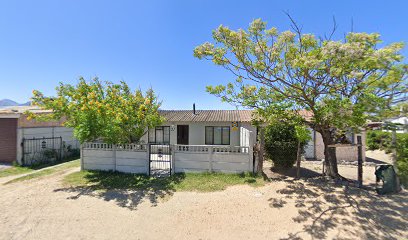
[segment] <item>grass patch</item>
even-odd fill
[[[80,166],[80,162],[78,158],[77,160],[75,160],[57,165],[53,167],[42,170],[39,170],[27,175],[20,177],[14,179],[5,183],[6,184],[22,181],[28,180],[53,174],[70,168],[78,167]]]
[[[27,173],[34,171],[32,168],[19,166],[13,166],[11,167],[0,171],[0,178],[2,177],[6,177],[16,175]]]
[[[13,164],[13,166],[9,168],[3,169],[5,170],[0,170],[0,178],[5,177],[33,172],[36,170],[39,170],[48,167],[58,165],[65,163],[70,162],[73,160],[78,159],[78,157],[73,158],[69,157],[71,158],[67,158],[62,161],[53,162],[43,163],[34,164],[29,166],[21,166],[17,164]]]
[[[241,184],[248,184],[252,186],[261,186],[265,183],[262,177],[248,173],[242,174],[205,173],[181,173],[175,174],[169,177],[151,177],[144,175],[122,173],[114,172],[92,171],[80,171],[68,175],[63,179],[64,184],[71,187],[88,188],[95,190],[126,189],[134,190],[161,191],[194,191],[203,192],[220,191],[229,186]]]

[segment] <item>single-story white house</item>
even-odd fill
[[[249,142],[256,143],[258,134],[257,128],[251,124],[253,110],[200,110],[195,112],[191,110],[161,110],[160,113],[167,121],[160,126],[150,130],[142,139],[142,143],[159,143],[189,145],[218,145],[241,146],[249,146]],[[307,159],[318,160],[324,159],[324,146],[321,134],[310,128],[311,139],[305,148],[304,157]],[[337,155],[339,160],[354,161],[357,155],[357,146],[345,146],[337,149]],[[352,133],[348,134],[351,144],[357,144],[357,136],[361,136],[364,150],[366,138],[364,130],[360,133]],[[301,111],[300,114],[307,120],[311,120],[311,113],[306,111]]]
[[[160,114],[167,120],[162,125],[148,131],[148,134],[142,137],[141,142],[144,143],[169,144],[188,145],[214,145],[237,146],[249,146],[250,141],[256,143],[257,128],[251,124],[252,110],[201,110],[194,112],[190,110],[160,110]]]
[[[253,110],[248,110],[160,110],[160,114],[166,119],[162,125],[148,130],[146,135],[142,137],[140,144],[148,144],[182,146],[190,146],[186,148],[178,148],[179,157],[183,151],[185,157],[192,152],[227,152],[232,153],[229,157],[233,160],[232,154],[244,153],[248,155],[252,153],[253,144],[257,141],[258,129],[251,124]],[[49,111],[30,106],[20,106],[0,109],[0,161],[5,162],[16,161],[21,164],[30,164],[31,159],[38,158],[38,154],[44,154],[53,149],[64,149],[57,154],[64,154],[68,146],[75,148],[79,147],[78,141],[74,139],[72,129],[63,126],[63,119],[56,121],[41,122],[28,119],[24,112],[29,111],[40,114],[45,114]],[[321,135],[315,131],[311,131],[312,139],[306,147],[305,159],[324,159],[324,148]],[[355,146],[337,148],[337,155],[339,160],[356,160],[357,150]],[[350,138],[354,144],[358,134],[351,134]],[[306,111],[302,113],[307,120],[311,116]],[[247,166],[256,167],[250,159]],[[365,133],[362,131],[363,143],[365,145]]]

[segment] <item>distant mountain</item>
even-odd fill
[[[0,100],[0,108],[4,107],[13,106],[29,106],[30,104],[30,102],[28,102],[20,104],[12,100],[8,99],[4,99]]]
[[[30,106],[31,104],[31,103],[29,100],[28,102],[20,104],[18,105],[21,106]]]

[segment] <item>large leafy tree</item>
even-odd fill
[[[293,30],[280,32],[275,28],[266,29],[266,23],[259,19],[252,22],[247,30],[240,29],[236,31],[222,25],[213,31],[214,44],[207,42],[194,48],[194,56],[200,59],[206,59],[229,70],[237,79],[225,85],[208,86],[207,91],[221,98],[225,101],[257,109],[261,117],[265,119],[275,118],[286,119],[298,118],[303,113],[310,113],[309,125],[323,136],[325,151],[325,171],[328,176],[339,177],[336,157],[328,146],[336,143],[339,135],[347,129],[352,128],[357,129],[365,124],[368,114],[381,111],[398,102],[405,101],[407,94],[407,65],[402,63],[403,57],[400,52],[404,43],[394,43],[380,47],[377,46],[381,42],[379,34],[349,32],[342,41],[335,41],[330,38],[319,38],[311,34],[303,34],[293,20]]]
[[[40,120],[53,119],[64,119],[64,125],[74,129],[74,134],[80,142],[99,140],[109,143],[134,143],[139,142],[140,138],[146,133],[146,129],[154,127],[160,124],[163,120],[158,111],[160,104],[153,90],[149,89],[144,93],[139,89],[133,92],[126,83],[122,81],[119,85],[108,82],[103,82],[95,78],[88,82],[81,77],[76,85],[65,84],[61,83],[57,88],[57,96],[53,97],[47,97],[37,90],[33,91],[32,103],[39,106],[44,109],[53,110],[48,114],[43,115],[35,114],[30,114],[30,116]]]

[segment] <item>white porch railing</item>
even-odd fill
[[[83,143],[83,149],[94,150],[111,151],[114,149],[117,151],[140,151],[144,152],[147,151],[147,144],[117,144],[97,143]]]
[[[203,152],[208,153],[206,152],[221,153],[232,153],[249,154],[249,147],[247,146],[235,146],[215,145],[174,145],[174,150],[177,152]]]

